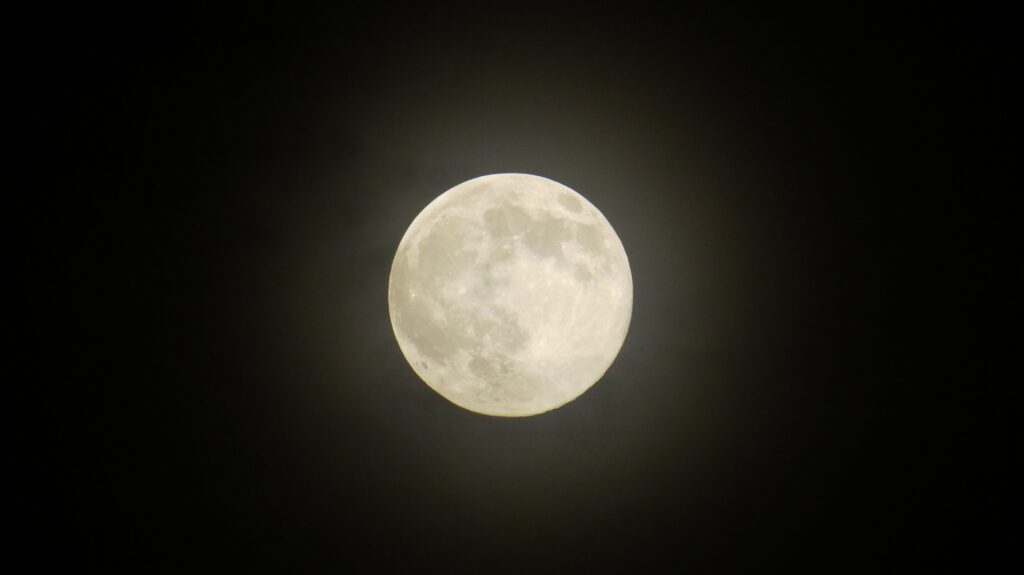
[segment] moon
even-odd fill
[[[632,276],[623,244],[603,214],[579,193],[553,180],[529,174],[492,174],[465,181],[439,196],[414,219],[401,241],[393,261],[389,284],[389,309],[392,326],[401,351],[413,370],[428,386],[453,403],[471,411],[492,416],[519,417],[545,413],[579,397],[604,375],[622,348],[632,314]]]

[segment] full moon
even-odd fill
[[[440,195],[414,219],[400,243],[392,265],[389,286],[389,310],[393,329],[401,350],[414,372],[431,388],[455,404],[480,414],[511,417],[536,415],[560,407],[581,395],[603,376],[616,357],[626,337],[632,313],[632,277],[625,250],[615,231],[599,210],[577,192],[550,179],[528,174],[493,174],[469,180]]]

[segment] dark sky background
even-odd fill
[[[936,504],[933,320],[934,231],[921,166],[941,162],[928,65],[946,55],[946,28],[926,15],[863,11],[657,12],[637,4],[616,10],[466,6],[448,11],[398,8],[310,13],[256,10],[82,13],[64,47],[58,74],[73,113],[74,186],[64,207],[76,222],[67,294],[72,306],[69,367],[90,397],[85,424],[72,433],[79,479],[65,486],[73,519],[68,527],[94,564],[187,572],[248,567],[489,572],[681,569],[775,565],[890,570],[941,560],[945,510]],[[408,224],[431,199],[465,179],[497,172],[530,172],[564,183],[590,199],[613,224],[630,257],[635,291],[631,329],[616,363],[590,391],[561,409],[528,419],[491,418],[459,409],[421,383],[403,358],[390,328],[386,291],[392,257]]]

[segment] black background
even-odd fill
[[[936,501],[934,352],[932,346],[934,234],[923,173],[943,162],[930,68],[950,55],[946,27],[926,14],[860,10],[724,12],[510,6],[481,9],[468,4],[452,10],[396,7],[313,13],[266,10],[85,13],[57,48],[75,185],[63,192],[68,233],[69,371],[88,402],[83,424],[68,433],[79,466],[63,489],[72,518],[68,528],[94,565],[195,571],[249,567],[373,571],[402,567],[432,571],[624,570],[775,565],[896,570],[942,559],[946,512]],[[606,376],[581,398],[552,413],[525,419],[489,418],[453,406],[416,379],[393,338],[386,305],[390,261],[408,224],[436,195],[469,178],[498,172],[530,172],[570,185],[602,210],[623,241],[634,273],[634,314],[625,346]]]

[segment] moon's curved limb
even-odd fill
[[[393,328],[401,350],[417,374],[432,388],[457,405],[486,415],[523,416],[538,414],[557,408],[582,394],[602,376],[617,356],[627,333],[632,309],[632,277],[623,245],[604,216],[580,194],[552,180],[527,174],[494,174],[467,181],[440,195],[417,216],[401,241],[392,266],[389,289],[389,307]]]

